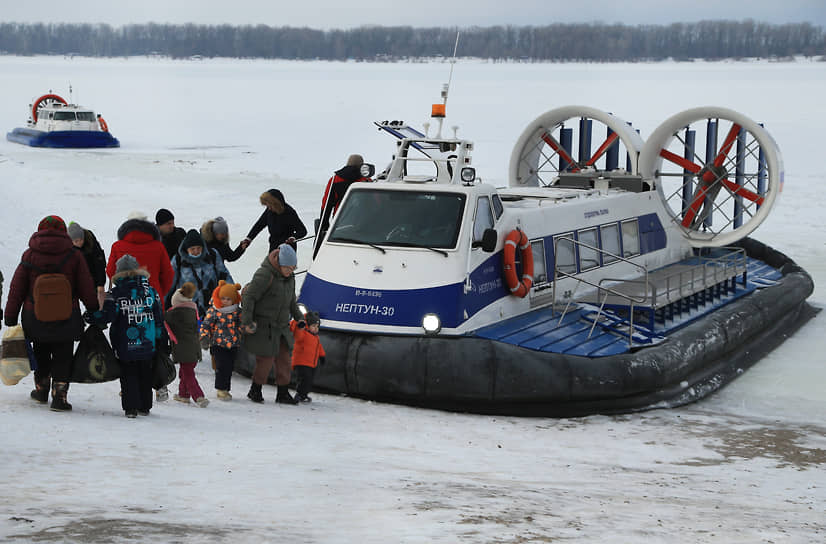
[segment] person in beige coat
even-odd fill
[[[290,245],[283,243],[270,253],[255,273],[251,281],[243,290],[241,308],[241,323],[244,334],[243,345],[248,352],[255,356],[256,362],[248,398],[254,402],[263,403],[262,387],[274,365],[277,390],[275,403],[297,404],[288,390],[291,374],[291,353],[293,338],[289,325],[291,317],[298,321],[304,320],[296,301],[294,271],[297,264],[296,252]]]

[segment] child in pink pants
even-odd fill
[[[186,403],[192,398],[198,406],[205,407],[209,404],[195,376],[195,367],[202,357],[202,352],[199,339],[199,318],[196,304],[191,300],[196,291],[195,285],[190,282],[186,282],[173,295],[171,299],[171,305],[164,315],[165,322],[172,344],[172,356],[174,361],[180,365],[179,374],[179,393],[173,396],[175,400]]]

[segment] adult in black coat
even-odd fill
[[[175,225],[174,215],[167,209],[162,208],[157,211],[155,218],[157,227],[161,235],[161,241],[166,249],[168,255],[171,260],[177,253],[180,245],[186,235],[186,230]]]
[[[100,307],[102,307],[105,298],[106,270],[107,263],[104,252],[100,244],[91,230],[85,229],[76,222],[72,222],[67,226],[67,231],[74,247],[82,254],[85,259],[93,281]]]
[[[247,245],[266,227],[269,232],[269,252],[273,251],[280,245],[286,242],[294,245],[295,241],[306,236],[307,230],[297,213],[290,205],[285,202],[282,192],[276,189],[271,189],[260,196],[260,202],[266,209],[248,233],[247,238],[241,243]]]

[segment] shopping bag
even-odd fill
[[[153,389],[161,389],[165,387],[170,383],[175,380],[177,374],[175,366],[169,355],[162,349],[157,349],[153,358]]]
[[[31,369],[27,345],[22,326],[18,324],[5,330],[2,337],[2,344],[0,348],[0,378],[5,385],[15,385],[24,377],[28,375]]]
[[[77,383],[99,383],[111,381],[119,378],[121,374],[120,364],[104,333],[99,327],[93,325],[88,327],[82,334],[73,359],[73,366],[70,381]]]

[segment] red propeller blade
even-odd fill
[[[660,156],[678,165],[683,167],[684,169],[696,174],[702,169],[702,167],[691,161],[680,156],[665,149],[660,150]]]
[[[692,201],[688,209],[686,210],[685,215],[681,223],[683,227],[689,228],[693,222],[702,205],[708,191],[708,186],[704,185],[699,185]]]
[[[614,141],[616,141],[619,136],[618,133],[614,132],[606,138],[606,139],[591,158],[586,162],[586,166],[591,166],[604,154]]]
[[[574,172],[579,171],[576,162],[567,152],[553,137],[553,136],[546,132],[541,138],[555,151],[567,162],[571,165],[570,169]]]
[[[740,196],[757,204],[762,205],[765,198],[726,179],[721,180],[722,185],[728,189],[732,193],[737,196]]]

